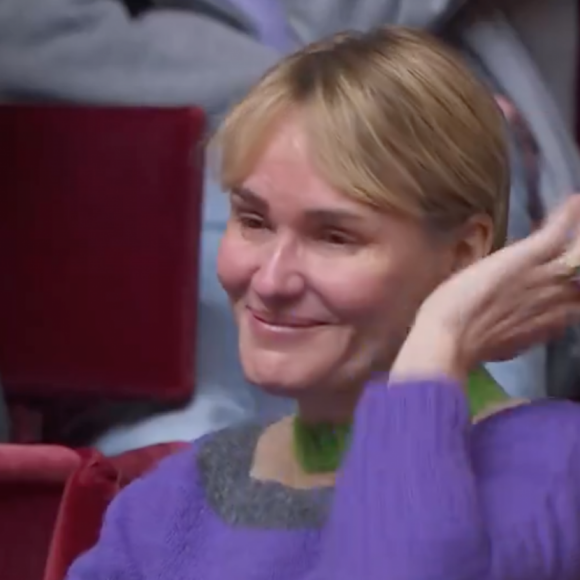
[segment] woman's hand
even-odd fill
[[[580,318],[580,282],[574,278],[580,264],[580,196],[574,196],[555,212],[541,229],[527,238],[497,252],[458,273],[438,287],[421,307],[413,327],[392,369],[393,374],[418,375],[447,374],[462,380],[471,369],[485,361],[509,359],[536,343],[547,341]]]

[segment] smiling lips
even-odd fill
[[[287,330],[305,330],[317,327],[326,326],[328,323],[319,320],[299,317],[284,317],[273,315],[268,312],[258,311],[248,307],[248,310],[254,320],[264,325],[274,329]]]

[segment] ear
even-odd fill
[[[494,231],[493,223],[490,216],[483,214],[478,214],[468,219],[466,223],[459,228],[456,233],[453,250],[454,256],[454,271],[459,271],[465,268],[488,255],[493,247]]]

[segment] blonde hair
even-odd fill
[[[500,248],[505,242],[509,184],[509,168],[504,119],[493,97],[454,52],[428,34],[404,28],[384,27],[368,33],[342,33],[308,46],[275,65],[229,113],[212,141],[218,152],[218,170],[224,190],[239,186],[252,170],[280,118],[295,109],[304,119],[314,163],[325,180],[347,196],[382,210],[396,211],[413,218],[423,219],[444,229],[460,225],[475,214],[487,214],[494,223],[494,248]]]

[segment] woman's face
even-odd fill
[[[242,365],[249,381],[263,387],[298,398],[302,389],[351,388],[364,382],[371,373],[388,369],[402,342],[422,301],[453,268],[453,252],[420,225],[376,210],[346,197],[325,183],[311,163],[306,139],[299,122],[293,119],[280,126],[251,174],[239,189],[231,193],[231,216],[219,251],[218,276],[230,298],[239,328],[239,348]]]

